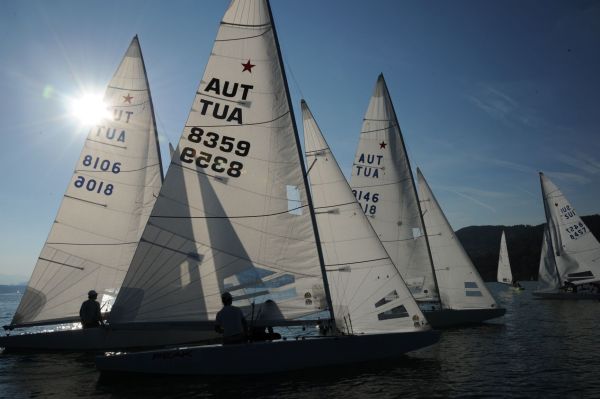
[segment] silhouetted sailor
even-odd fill
[[[88,293],[88,300],[84,301],[81,306],[80,311],[80,317],[83,328],[93,328],[101,326],[103,324],[102,320],[101,309],[100,304],[96,300],[98,293],[91,289]]]
[[[221,296],[223,307],[216,315],[216,331],[223,334],[223,344],[234,344],[246,342],[246,336],[247,322],[241,310],[237,307],[232,305],[232,296],[229,292],[225,292]]]

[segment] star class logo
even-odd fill
[[[243,68],[242,72],[247,71],[250,73],[252,73],[252,68],[255,67],[255,64],[251,64],[250,59],[247,59],[249,60],[245,63],[242,63]]]
[[[383,140],[380,144],[379,142],[380,148],[381,149],[385,149],[387,145],[388,144],[384,141]]]
[[[128,92],[127,96],[121,96],[124,98],[123,102],[126,103],[131,104],[131,100],[135,97],[131,96]]]

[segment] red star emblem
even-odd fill
[[[381,141],[383,142],[379,143],[380,147],[380,149],[385,149],[387,144],[387,143],[384,142],[386,141]]]
[[[250,73],[253,72],[250,70],[256,65],[252,64],[251,63],[249,58],[248,61],[246,63],[242,63],[243,68],[242,72],[247,71]]]
[[[133,99],[133,96],[130,96],[129,92],[127,95],[128,96],[123,96],[124,100],[123,99],[124,104],[125,102],[131,104],[131,100]]]

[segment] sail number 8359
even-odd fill
[[[199,151],[190,147],[184,147],[181,152],[180,161],[187,163],[194,163],[201,168],[210,168],[212,171],[220,173],[226,172],[231,177],[240,177],[244,164],[239,161],[231,161],[226,157],[219,155],[215,156],[211,152]],[[214,132],[205,132],[203,128],[193,127],[188,136],[188,140],[193,143],[200,144],[210,149],[216,148],[225,153],[233,153],[238,156],[242,157],[246,157],[250,150],[250,143],[241,139],[236,142],[235,138],[227,136],[221,136]]]

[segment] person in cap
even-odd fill
[[[95,328],[103,325],[101,310],[100,304],[96,301],[98,293],[91,289],[88,293],[88,300],[84,301],[81,306],[80,311],[80,318],[83,328]]]
[[[246,337],[247,323],[242,311],[237,307],[232,305],[233,298],[229,292],[225,292],[221,296],[223,307],[216,315],[216,323],[215,330],[218,332],[223,334],[223,344],[236,344],[246,342]]]

